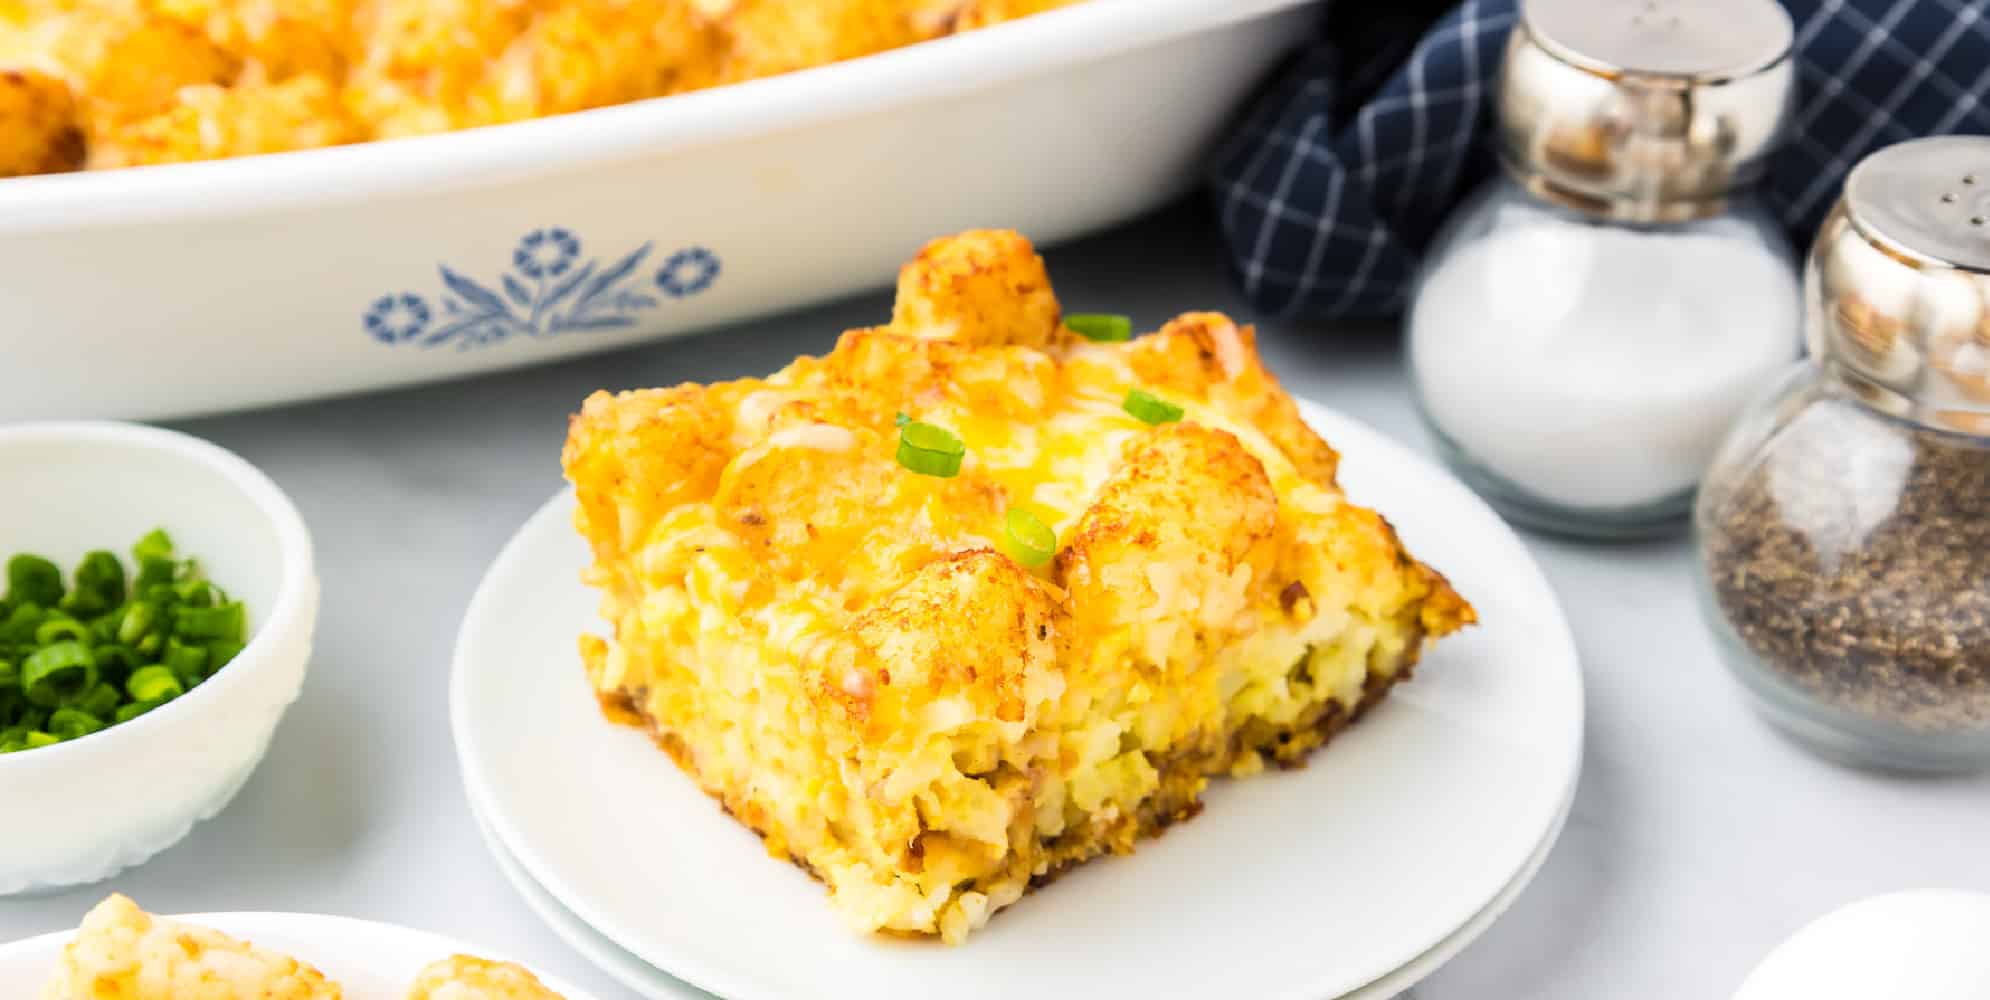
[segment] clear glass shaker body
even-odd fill
[[[1927,771],[1990,770],[1990,244],[1982,232],[1990,211],[1990,138],[1950,136],[1909,141],[1874,153],[1856,167],[1813,244],[1805,274],[1806,361],[1738,423],[1707,473],[1694,516],[1703,608],[1727,665],[1771,723],[1829,757],[1884,769]]]
[[[1420,411],[1451,468],[1510,519],[1538,529],[1589,537],[1623,538],[1668,533],[1684,525],[1701,475],[1735,416],[1800,353],[1801,302],[1793,254],[1772,220],[1750,196],[1731,197],[1721,214],[1675,222],[1615,222],[1549,202],[1502,175],[1464,204],[1441,231],[1419,274],[1407,318],[1410,372]]]
[[[1861,387],[1808,360],[1739,422],[1707,475],[1695,513],[1702,605],[1726,664],[1770,723],[1830,758],[1891,770],[1954,771],[1990,768],[1990,437],[1934,427],[1874,408]]]

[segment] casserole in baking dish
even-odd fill
[[[815,69],[660,99],[463,132],[222,161],[6,179],[0,194],[0,419],[34,416],[165,417],[283,402],[528,364],[743,319],[863,289],[934,232],[1000,223],[1055,241],[1124,219],[1187,189],[1203,154],[1255,80],[1302,34],[1311,13],[1300,0],[1093,0],[1005,24]]]
[[[824,65],[1025,17],[1082,0],[306,0],[10,0],[0,4],[0,171],[0,177],[223,158],[314,148],[507,123],[697,90]]]

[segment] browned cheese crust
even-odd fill
[[[574,420],[564,458],[613,637],[581,640],[589,678],[609,717],[641,725],[732,814],[829,885],[836,907],[861,929],[961,938],[1034,885],[1195,814],[1208,778],[1297,765],[1408,675],[1426,643],[1473,621],[1474,612],[1440,575],[1410,555],[1387,520],[1342,495],[1336,452],[1311,429],[1259,359],[1252,330],[1215,313],[1189,313],[1129,342],[1092,342],[1068,327],[1040,257],[1014,232],[970,232],[931,244],[903,270],[891,324],[846,332],[826,357],[804,357],[769,378],[592,396]],[[946,428],[965,448],[958,475],[922,475],[898,460],[902,420]],[[1055,537],[1055,552],[1031,559],[1005,528],[1017,508],[1036,516]],[[1135,389],[1180,407],[1182,419],[1150,425],[1122,404]]]

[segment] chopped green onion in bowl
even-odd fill
[[[47,731],[63,740],[79,738],[103,728],[105,724],[103,720],[81,709],[65,707],[57,709],[50,715],[47,724]]]
[[[248,634],[245,607],[207,579],[197,561],[176,558],[170,537],[156,529],[132,547],[137,573],[128,578],[124,564],[113,552],[95,550],[84,557],[67,586],[56,563],[31,553],[13,556],[6,564],[7,589],[0,597],[0,754],[23,751],[83,737],[134,718],[186,693],[222,668],[243,649]]]
[[[1185,412],[1182,407],[1159,398],[1143,390],[1136,389],[1129,391],[1121,406],[1125,412],[1147,424],[1157,425],[1179,421],[1183,418]]]
[[[36,628],[34,635],[36,643],[45,646],[63,640],[87,640],[91,634],[88,626],[72,618],[60,617],[51,617],[42,621]]]
[[[139,669],[127,680],[125,689],[132,701],[160,703],[183,694],[185,689],[177,673],[164,665],[153,665]]]
[[[109,718],[124,699],[117,686],[100,681],[90,692],[73,700],[72,706],[78,710],[100,719]]]
[[[942,478],[950,478],[958,474],[965,452],[965,445],[959,437],[947,429],[931,424],[910,420],[900,424],[900,438],[896,457],[900,465],[915,473]]]
[[[126,722],[163,704],[169,699],[127,702],[116,709],[113,720],[114,724]]]
[[[12,557],[7,564],[7,601],[14,604],[32,603],[41,606],[52,607],[62,599],[64,592],[60,570],[53,562],[38,556],[23,554]]]
[[[24,658],[20,671],[19,682],[29,702],[43,708],[53,708],[70,698],[87,692],[96,686],[99,676],[94,657],[87,646],[74,640],[61,640],[35,649]]]
[[[1089,340],[1096,342],[1124,342],[1130,340],[1132,335],[1132,323],[1130,317],[1113,314],[1075,314],[1064,317],[1065,326]]]

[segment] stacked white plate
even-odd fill
[[[757,838],[726,815],[638,731],[604,721],[577,662],[576,635],[598,629],[595,594],[577,581],[588,552],[571,527],[572,496],[558,496],[531,519],[499,556],[470,605],[455,654],[452,719],[470,800],[502,869],[557,934],[641,996],[671,1000],[715,994],[734,1000],[797,1000],[861,994],[870,1000],[996,1000],[1031,995],[1088,995],[1092,1000],[1215,995],[1260,998],[1390,997],[1422,979],[1485,930],[1519,894],[1545,859],[1566,817],[1579,769],[1583,710],[1579,667],[1570,633],[1550,589],[1521,543],[1493,512],[1443,471],[1354,420],[1308,403],[1305,416],[1343,455],[1342,480],[1354,500],[1386,511],[1414,553],[1445,573],[1479,610],[1482,625],[1432,646],[1414,679],[1300,770],[1214,785],[1203,815],[1124,857],[1087,864],[999,915],[963,947],[854,935],[835,920],[818,885],[793,866],[771,860]]]

